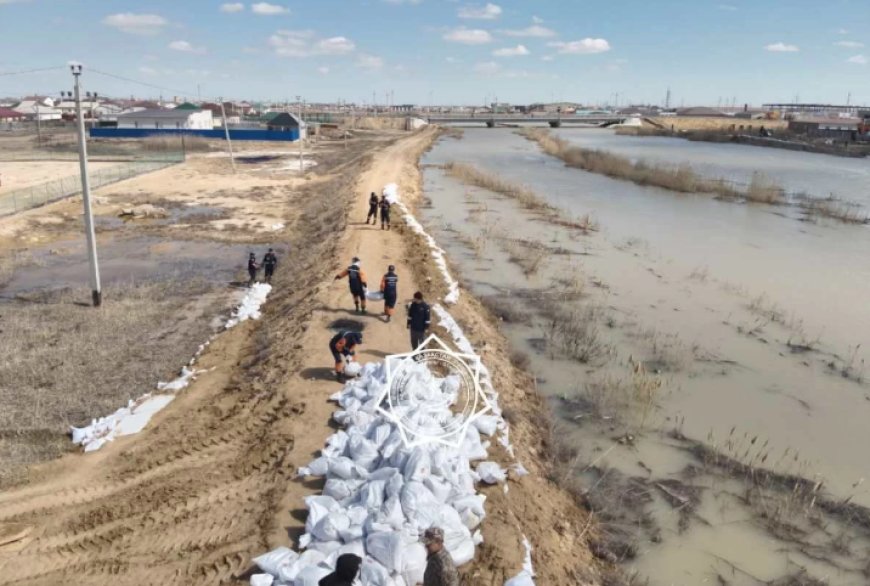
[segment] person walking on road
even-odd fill
[[[369,209],[366,221],[367,226],[369,223],[370,219],[373,226],[377,224],[379,203],[376,193],[372,192],[370,196],[369,203]]]
[[[414,295],[413,301],[407,306],[407,327],[410,331],[410,335],[412,350],[416,350],[424,341],[430,325],[430,306],[424,302],[422,293],[418,291]]]
[[[355,355],[355,348],[363,343],[363,338],[362,333],[356,332],[340,331],[329,341],[329,348],[333,356],[335,364],[335,374],[336,380],[342,381],[344,374],[345,358],[353,362]]]
[[[358,575],[362,561],[362,558],[354,554],[341,554],[336,561],[335,571],[327,575],[318,581],[318,586],[353,586]]]
[[[256,277],[259,267],[258,263],[256,261],[255,253],[251,252],[249,255],[248,264],[248,270],[249,278],[248,287],[252,287],[256,279]]]
[[[271,283],[271,279],[274,273],[275,269],[277,265],[277,257],[274,252],[272,248],[269,248],[267,253],[264,256],[262,264],[264,268],[265,279],[267,283]]]
[[[354,257],[350,266],[335,277],[335,281],[348,276],[349,288],[354,300],[356,312],[366,313],[366,293],[367,285],[366,276],[360,267],[361,262],[358,257]]]
[[[384,230],[385,229],[390,230],[390,214],[391,204],[387,199],[385,195],[382,195],[379,205],[380,209],[381,221],[381,229]]]
[[[427,551],[427,562],[423,582],[423,586],[460,586],[459,575],[452,558],[444,545],[444,531],[438,527],[431,527],[425,531],[422,539]]]
[[[384,309],[385,321],[389,323],[394,312],[398,294],[397,289],[398,277],[395,272],[395,265],[390,265],[387,272],[383,277],[381,282],[380,289],[384,296]]]

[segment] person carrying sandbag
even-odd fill
[[[335,378],[340,381],[344,378],[345,358],[351,361],[354,360],[356,346],[363,344],[363,337],[361,333],[357,332],[351,332],[341,331],[329,341],[329,347],[335,362]]]
[[[366,296],[367,282],[365,274],[360,267],[361,263],[359,257],[354,257],[350,266],[335,277],[335,281],[348,276],[349,288],[354,300],[355,308],[356,312],[366,313]]]
[[[384,309],[385,321],[389,323],[394,312],[398,294],[397,289],[398,277],[395,272],[395,265],[390,265],[387,272],[382,278],[380,290],[384,297]]]
[[[422,539],[427,551],[427,562],[424,577],[423,586],[460,586],[459,575],[450,554],[444,546],[444,531],[439,527],[431,527],[425,531]]]
[[[363,559],[354,554],[343,554],[337,558],[335,571],[321,579],[318,583],[318,586],[354,586]]]

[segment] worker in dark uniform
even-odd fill
[[[354,257],[350,266],[335,277],[335,280],[348,277],[349,288],[354,300],[355,307],[357,312],[366,313],[366,296],[367,282],[365,274],[360,267],[361,262],[358,257]]]
[[[414,294],[413,301],[407,307],[407,327],[410,331],[412,350],[416,350],[424,341],[428,330],[430,326],[430,306],[424,302],[422,293],[418,291]]]
[[[390,228],[390,212],[391,204],[387,199],[385,195],[382,195],[379,205],[380,209],[381,221],[381,230],[387,229],[388,231]]]
[[[393,314],[397,299],[397,291],[398,277],[395,272],[395,265],[390,265],[387,272],[383,277],[381,282],[380,289],[384,296],[384,313],[386,322],[390,322]]]
[[[249,278],[248,287],[253,286],[259,266],[256,260],[255,253],[251,252],[249,255],[248,264],[248,270]]]
[[[353,361],[355,354],[355,347],[363,343],[363,337],[361,333],[355,332],[340,331],[329,341],[329,347],[334,359],[335,365],[335,378],[340,381],[344,376],[345,356]]]
[[[366,224],[369,224],[369,220],[371,220],[372,225],[377,225],[379,203],[376,193],[372,192],[370,196],[369,205],[369,210],[366,222]]]
[[[265,279],[267,283],[270,283],[276,267],[277,265],[277,258],[272,248],[269,248],[267,253],[264,256],[262,264],[264,268]]]

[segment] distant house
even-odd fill
[[[267,127],[269,131],[284,131],[299,130],[301,138],[304,138],[306,133],[306,126],[304,121],[300,121],[296,115],[284,112],[286,113],[280,113],[270,119],[267,123]]]
[[[211,110],[187,110],[179,108],[171,110],[148,109],[136,112],[131,112],[117,115],[118,128],[129,129],[137,128],[142,129],[187,129],[212,130],[214,126]]]
[[[0,123],[9,123],[22,121],[25,117],[25,115],[13,109],[4,107],[0,107]]]
[[[844,140],[855,140],[859,132],[860,120],[856,119],[832,118],[794,118],[788,122],[788,130],[791,132],[817,138],[830,138]]]
[[[43,101],[29,99],[25,99],[12,109],[24,115],[28,119],[34,120],[39,119],[39,121],[59,120],[63,117],[61,110],[44,104]],[[50,98],[45,99],[50,101]]]

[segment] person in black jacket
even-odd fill
[[[277,258],[272,248],[269,248],[267,253],[264,256],[262,264],[264,268],[265,279],[267,283],[270,283],[276,267],[277,265]]]
[[[345,359],[354,360],[355,356],[356,346],[363,344],[363,335],[359,332],[354,332],[340,331],[329,341],[329,348],[334,359],[336,380],[342,381],[344,376]]]
[[[318,583],[319,586],[352,586],[359,572],[362,561],[360,557],[354,554],[343,554],[337,558],[335,571],[321,579]]]
[[[391,205],[384,194],[384,196],[382,196],[379,204],[381,217],[381,229],[384,230],[384,229],[389,230],[390,228],[390,213]]]
[[[424,342],[427,332],[430,326],[430,306],[424,302],[422,293],[418,291],[414,295],[413,301],[407,306],[407,327],[410,331],[412,349],[415,350]]]
[[[249,255],[248,264],[247,271],[248,269],[249,278],[248,287],[253,286],[259,266],[256,260],[255,253],[251,252]]]
[[[397,289],[398,277],[395,272],[395,265],[390,265],[387,272],[382,279],[380,289],[384,296],[384,309],[385,321],[389,323],[391,320],[397,300]]]
[[[371,220],[372,225],[376,225],[377,221],[379,202],[376,193],[372,192],[370,196],[369,205],[369,210],[366,221],[367,226],[369,224],[369,220]]]
[[[361,262],[358,257],[354,257],[350,266],[335,277],[335,281],[348,276],[349,288],[353,298],[356,312],[366,313],[366,298],[367,280],[364,271],[360,268]]]

